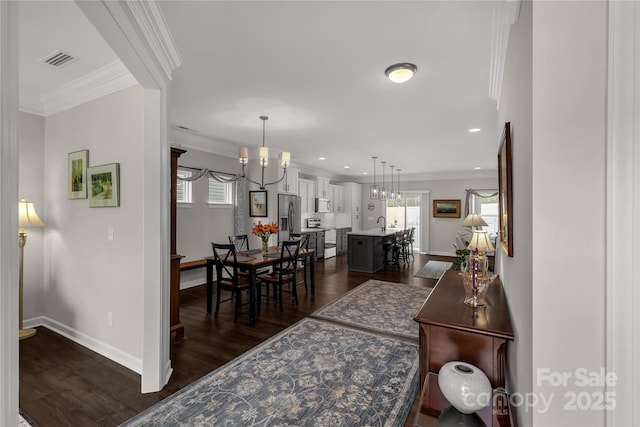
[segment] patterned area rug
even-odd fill
[[[418,339],[419,326],[413,319],[432,289],[419,285],[413,285],[375,280],[369,280],[338,299],[315,311],[311,316],[372,330],[408,338]]]
[[[416,273],[414,275],[415,277],[419,277],[435,279],[440,279],[444,272],[448,270],[452,267],[453,263],[449,262],[437,261],[430,260]]]
[[[370,333],[322,321],[306,318],[126,422],[122,426],[291,426],[403,426],[413,402],[418,385],[418,347],[415,343]]]

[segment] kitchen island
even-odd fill
[[[348,233],[348,268],[352,271],[366,272],[373,273],[385,267],[385,260],[384,243],[393,242],[396,232],[403,231],[400,229],[392,229],[382,230],[380,227],[375,229]]]

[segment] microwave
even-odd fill
[[[315,212],[331,212],[330,205],[330,200],[326,198],[315,198]]]

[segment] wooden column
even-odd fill
[[[180,302],[179,298],[180,284],[180,262],[183,256],[176,253],[176,224],[177,204],[176,195],[178,158],[187,151],[172,147],[171,152],[171,219],[170,242],[171,259],[170,262],[170,332],[176,332],[176,340],[181,340],[184,336],[184,325],[180,323]]]

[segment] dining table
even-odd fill
[[[251,325],[255,324],[256,316],[256,304],[257,274],[258,270],[278,264],[281,258],[281,248],[278,246],[268,247],[268,251],[265,255],[261,250],[237,251],[235,263],[231,258],[225,262],[226,265],[235,266],[243,270],[247,271],[250,279],[249,300],[249,321]],[[211,314],[212,310],[213,288],[213,272],[216,264],[216,260],[214,256],[205,257],[206,263],[206,306],[207,314]],[[310,263],[310,292],[313,297],[315,294],[315,267],[316,263],[315,250],[300,248],[298,255],[299,259],[309,259]],[[285,253],[284,259],[289,259]]]

